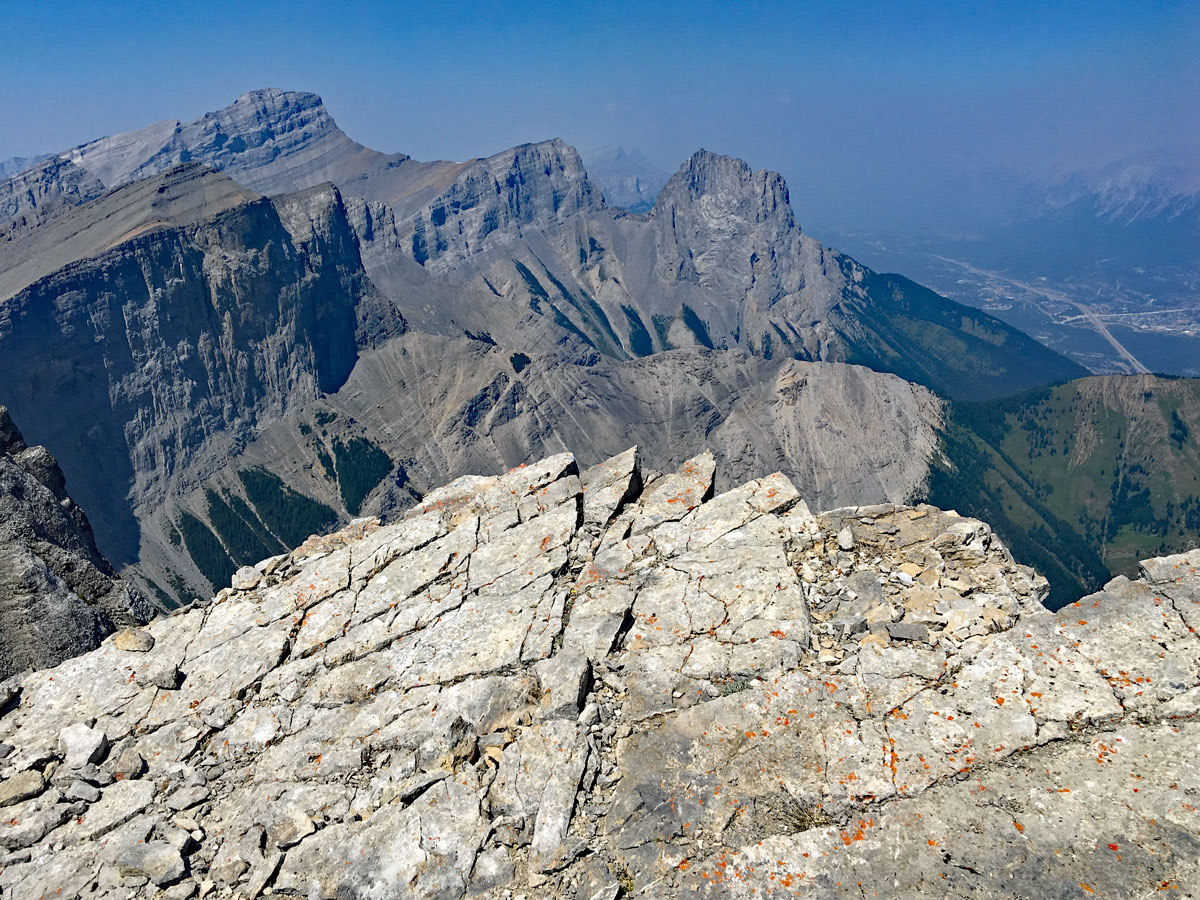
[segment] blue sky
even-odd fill
[[[871,220],[961,179],[985,179],[995,169],[1048,174],[1101,165],[1159,147],[1182,156],[1200,142],[1200,3],[968,3],[629,3],[119,3],[0,2],[0,157],[56,150],[162,118],[190,118],[226,104],[243,91],[265,85],[318,91],[345,132],[371,147],[426,158],[469,158],[529,140],[560,136],[584,149],[616,142],[637,147],[668,170],[699,146],[735,154],[788,176],[799,218]]]

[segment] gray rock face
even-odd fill
[[[98,646],[101,640],[119,626],[146,622],[156,611],[138,591],[116,577],[112,569],[96,547],[88,520],[66,494],[64,474],[44,447],[27,447],[4,406],[0,406],[0,681],[27,668],[44,668]]]
[[[179,880],[185,872],[185,865],[179,850],[167,841],[150,841],[152,842],[134,844],[126,848],[117,859],[117,865],[122,875],[143,876],[156,885],[161,887]]]
[[[483,334],[527,353],[511,336],[535,331],[544,340],[624,358],[681,347],[740,348],[760,356],[864,362],[957,396],[993,395],[1083,374],[1082,370],[1002,323],[897,279],[877,275],[802,233],[792,214],[786,186],[779,174],[753,170],[742,161],[700,150],[668,181],[647,217],[604,207],[599,188],[593,188],[574,149],[555,139],[464,163],[419,161],[366,149],[341,133],[316,94],[267,89],[245,94],[229,106],[190,122],[168,121],[82,145],[0,181],[0,221],[16,217],[18,230],[43,220],[57,209],[93,200],[114,188],[164,172],[185,161],[206,163],[253,190],[274,194],[332,182],[354,199],[353,216],[372,278],[425,329]],[[418,297],[408,293],[403,260],[421,265],[472,297],[433,303],[427,284]],[[938,365],[921,365],[912,356],[932,357]]]
[[[506,341],[512,315],[531,313],[523,327],[551,332],[567,345],[579,340],[601,354],[621,359],[687,347],[742,349],[759,357],[861,362],[934,388],[953,397],[993,396],[1086,373],[1011,327],[897,277],[880,276],[802,232],[793,214],[786,184],[778,173],[753,169],[743,161],[705,151],[696,152],[666,184],[646,216],[574,200],[598,195],[580,166],[563,165],[563,144],[553,141],[493,157],[507,167],[507,179],[469,165],[445,191],[414,212],[397,209],[388,226],[359,232],[364,241],[383,247],[363,253],[369,272],[385,291],[400,297],[396,254],[406,254],[439,277],[487,299],[476,313],[449,304],[414,311],[413,320],[429,331],[451,317],[462,330]]]
[[[321,898],[607,897],[640,892],[662,896],[754,897],[780,890],[804,896],[954,896],[1073,896],[1076,890],[1123,896],[1196,883],[1199,775],[1190,763],[1200,709],[1200,553],[1146,562],[1144,580],[1121,580],[1055,615],[1041,607],[1046,581],[1015,563],[985,524],[927,507],[875,505],[813,515],[792,484],[778,473],[715,495],[713,458],[701,453],[667,476],[642,470],[633,451],[582,475],[567,453],[493,477],[466,476],[434,492],[391,527],[368,520],[297,548],[254,585],[150,624],[155,645],[144,655],[103,647],[20,681],[19,703],[0,717],[0,784],[13,784],[0,828],[0,889],[10,895],[148,897],[179,879],[178,895],[273,893]],[[65,730],[106,735],[108,755],[88,755],[100,799],[72,802],[35,773],[61,765]],[[838,609],[868,579],[877,586],[860,627],[846,628]],[[157,661],[187,674],[174,693],[138,681],[138,670]]]
[[[782,468],[822,505],[904,499],[923,483],[941,404],[922,390],[859,370],[760,360],[742,353],[674,352],[642,361],[617,362],[599,357],[575,335],[562,344],[529,307],[505,319],[507,305],[440,291],[431,273],[401,254],[391,209],[360,200],[346,205],[331,187],[264,200],[212,171],[191,163],[13,232],[0,251],[3,285],[15,293],[0,310],[8,400],[38,439],[50,440],[97,527],[100,545],[120,565],[134,565],[148,592],[204,593],[212,567],[197,567],[194,547],[182,546],[176,524],[183,513],[208,523],[212,492],[246,498],[238,473],[255,465],[282,474],[288,487],[342,510],[339,484],[318,477],[333,466],[320,461],[294,418],[321,393],[343,387],[325,403],[364,427],[363,435],[404,465],[366,509],[386,513],[412,503],[412,496],[464,471],[495,470],[572,445],[594,463],[637,441],[655,449],[648,463],[668,469],[710,445],[731,481]],[[574,151],[556,141],[478,161],[442,206],[426,210],[430,235],[456,209],[471,225],[445,238],[458,253],[492,240],[482,229],[533,236],[602,210]],[[366,281],[352,229],[376,229],[364,246],[378,257],[388,222],[397,241],[390,258],[408,264],[403,295],[413,316],[450,334],[404,334],[404,319]],[[489,320],[479,326],[514,341],[534,361],[518,374],[512,349],[473,339],[438,319],[456,303]],[[246,563],[225,533],[216,551]],[[415,308],[421,297],[435,313]],[[572,408],[585,403],[586,419]]]
[[[518,462],[574,447],[581,466],[596,464],[638,442],[645,470],[672,470],[709,447],[715,459],[717,491],[765,472],[782,470],[815,505],[828,506],[911,498],[924,483],[942,416],[942,402],[920,387],[858,367],[787,360],[766,362],[739,351],[675,351],[648,359],[576,365],[559,357],[536,359],[517,374],[507,350],[462,338],[446,338],[411,331],[363,354],[342,390],[261,430],[236,458],[178,501],[183,510],[205,510],[207,491],[240,496],[240,471],[260,466],[279,474],[289,486],[336,509],[341,500],[338,487],[314,452],[315,432],[325,446],[362,434],[398,464],[366,502],[361,512],[392,519],[428,491],[463,472],[499,472]],[[601,522],[635,484],[609,481],[603,472],[583,473],[597,485],[584,517]],[[157,545],[165,555],[175,549],[164,535]],[[161,529],[160,520],[150,519],[145,533]],[[138,570],[149,571],[147,553]]]
[[[607,208],[574,150],[556,139],[463,163],[424,163],[368,150],[342,134],[315,95],[264,89],[192,122],[166,122],[96,141],[25,168],[0,185],[0,213],[17,215],[0,238],[0,398],[59,459],[108,556],[149,593],[185,600],[229,583],[237,568],[303,540],[259,519],[239,474],[256,465],[283,478],[279,508],[301,493],[329,507],[329,517],[395,513],[431,487],[466,471],[491,471],[571,446],[593,464],[638,441],[650,466],[667,470],[709,446],[727,485],[779,469],[820,505],[905,500],[924,481],[942,410],[930,393],[842,366],[810,367],[796,359],[861,361],[921,382],[942,363],[898,338],[934,331],[910,317],[892,327],[877,318],[907,308],[900,297],[867,297],[865,270],[800,232],[781,177],[702,150],[675,173],[649,216]],[[1024,358],[1028,348],[953,316],[953,356],[991,377],[996,355]],[[346,475],[348,446],[367,439],[390,458],[388,474]],[[184,517],[201,525],[188,542],[177,527]],[[213,509],[228,502],[222,532]],[[314,420],[336,411],[337,425]]]
[[[441,162],[420,163],[402,154],[381,154],[349,139],[335,124],[317,94],[265,89],[243,94],[229,106],[186,123],[169,119],[135,131],[102,138],[50,157],[0,181],[0,221],[16,218],[35,222],[57,210],[92,200],[115,188],[156,175],[185,162],[201,162],[222,171],[246,187],[263,193],[278,193],[313,187],[326,182],[357,184],[356,195],[398,204],[409,195],[426,198],[445,184],[447,173],[456,172],[461,164]]]
[[[172,170],[155,182],[120,193],[159,197],[179,215],[181,224],[125,234],[113,247],[40,278],[0,303],[0,396],[33,438],[50,441],[80,503],[91,514],[101,548],[119,566],[139,558],[139,530],[135,508],[159,506],[181,470],[197,479],[228,456],[256,425],[345,382],[359,352],[379,332],[403,332],[403,322],[363,275],[355,238],[337,190],[327,187],[274,199],[249,199],[226,179],[189,170]],[[134,215],[117,194],[21,233],[31,264],[73,227],[80,246],[90,247],[113,231],[114,216],[125,221],[156,215],[153,206]],[[196,212],[215,205],[225,211],[194,222]]]
[[[36,281],[68,265],[104,253],[119,244],[155,230],[195,224],[231,208],[258,199],[258,195],[198,162],[174,167],[163,174],[114,191],[76,209],[69,209],[33,222],[25,221],[0,227],[0,300],[6,299]]]
[[[476,344],[412,334],[365,355],[344,389],[330,401],[386,443],[393,434],[401,439],[388,448],[412,458],[411,473],[428,489],[461,471],[492,471],[569,446],[575,447],[583,464],[595,464],[637,442],[647,466],[668,471],[709,447],[719,462],[719,485],[722,489],[765,472],[784,470],[818,505],[833,506],[877,500],[904,501],[923,483],[942,417],[942,402],[923,388],[858,367],[793,361],[766,362],[739,352],[682,351],[620,363],[604,360],[592,366],[574,366],[560,359],[538,360],[518,374],[513,372],[507,353]],[[386,387],[394,396],[386,407],[372,400]]]
[[[566,222],[579,212],[599,211],[604,204],[598,192],[593,191],[577,151],[559,139],[546,142],[524,145],[472,163],[462,170],[448,190],[410,219],[412,256],[420,263],[458,259],[479,251],[489,234],[501,231],[519,236],[527,226],[536,233]]]

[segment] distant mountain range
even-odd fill
[[[971,258],[991,267],[1015,273],[1064,280],[1102,279],[1113,283],[1124,277],[1133,278],[1138,270],[1164,269],[1200,271],[1200,162],[1195,169],[1137,160],[1110,166],[1090,176],[1074,175],[1051,182],[1040,189],[1041,202],[1015,212],[1007,222],[983,223],[975,238],[952,246],[960,252],[969,252]]]
[[[820,507],[905,500],[946,486],[930,473],[966,465],[949,444],[965,421],[947,401],[982,403],[1085,375],[1086,370],[998,319],[895,275],[879,274],[812,238],[795,221],[783,177],[701,149],[643,205],[651,186],[620,180],[631,154],[610,153],[602,188],[572,147],[555,139],[464,162],[423,162],[362,147],[340,131],[316,95],[263,89],[191,122],[162,122],[41,159],[0,183],[0,398],[27,434],[54,452],[106,555],[164,606],[226,584],[236,567],[282,551],[350,516],[394,512],[455,475],[495,470],[571,446],[588,465],[640,442],[648,465],[666,470],[710,446],[731,480],[782,470]]]

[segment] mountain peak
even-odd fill
[[[742,159],[717,153],[701,148],[691,155],[669,180],[660,195],[658,203],[662,205],[664,198],[690,201],[705,197],[711,198],[723,207],[742,204],[748,200],[756,200],[763,205],[763,211],[773,216],[785,211],[790,218],[790,200],[786,183],[779,173],[767,170],[754,170]]]
[[[520,230],[523,225],[545,228],[564,221],[579,212],[601,210],[604,202],[600,191],[592,188],[578,150],[558,137],[540,142],[524,144],[466,164],[449,188],[432,200],[413,218],[412,254],[422,265],[445,258],[446,265],[480,251],[492,232]]]
[[[304,106],[323,106],[323,100],[317,93],[305,91],[294,91],[271,87],[265,87],[246,92],[237,97],[231,106],[247,103],[293,103]]]
[[[780,174],[766,170],[754,170],[743,160],[702,149],[694,153],[666,183],[651,214],[660,224],[660,252],[673,245],[664,258],[683,260],[683,275],[694,269],[701,281],[740,283],[749,285],[757,279],[750,270],[755,260],[764,254],[774,259],[777,254],[798,252],[800,232],[792,214],[786,183]],[[798,261],[788,272],[776,272],[773,281],[781,277],[795,288],[802,282]]]
[[[663,171],[636,148],[628,148],[622,145],[610,145],[586,153],[586,163],[589,176],[593,183],[602,189],[606,204],[624,208],[633,212],[644,213],[654,206],[655,198],[668,179],[669,173]]]

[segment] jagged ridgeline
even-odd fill
[[[1138,580],[1121,579],[1055,615],[1042,606],[1047,581],[1015,561],[985,523],[927,506],[867,505],[813,514],[788,479],[776,473],[719,493],[712,455],[695,456],[667,475],[642,469],[636,448],[584,471],[565,453],[492,477],[467,476],[432,492],[388,527],[368,519],[241,572],[217,597],[107,640],[95,651],[0,685],[0,889],[5,897],[166,898],[275,895],[326,900],[678,897],[744,900],[771,896],[928,898],[945,897],[1146,896],[1199,883],[1200,769],[1190,762],[1200,734],[1200,552],[1143,562]]]
[[[706,150],[689,157],[640,214],[606,205],[573,148],[559,140],[528,144],[479,160],[423,162],[367,149],[342,133],[315,94],[262,89],[194,121],[161,123],[47,157],[0,182],[0,291],[0,394],[30,435],[55,453],[95,527],[98,546],[122,572],[165,605],[211,594],[243,566],[360,515],[394,516],[443,481],[464,473],[494,471],[571,446],[591,464],[638,440],[652,465],[665,470],[710,447],[733,481],[780,469],[822,507],[910,499],[926,488],[939,440],[954,449],[944,398],[978,402],[1084,375],[1081,368],[1000,321],[940,296],[900,276],[875,273],[801,231],[782,176]],[[1096,560],[1079,548],[1054,552],[1077,588],[1118,563],[1088,536]],[[1021,553],[1021,516],[996,519]],[[955,505],[971,507],[981,492],[959,491]],[[1131,504],[1144,495],[1118,486]]]

